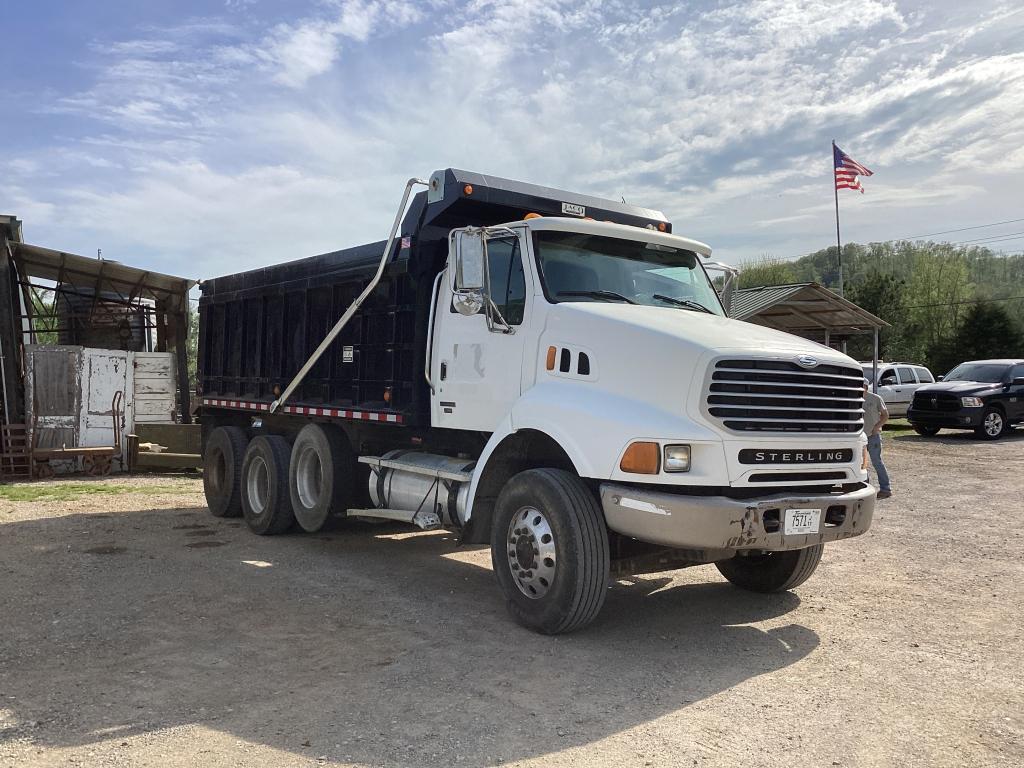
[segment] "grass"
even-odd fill
[[[137,486],[117,484],[107,481],[85,482],[60,481],[50,484],[36,484],[32,483],[8,485],[0,485],[0,500],[17,502],[52,501],[65,501],[87,496],[119,495],[129,493],[179,493],[183,490],[174,486],[150,485]]]
[[[907,420],[903,418],[894,418],[887,422],[883,429],[884,432],[900,432],[913,431],[913,428]]]

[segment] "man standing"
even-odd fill
[[[892,495],[889,476],[881,455],[882,446],[881,439],[882,426],[888,421],[889,415],[884,402],[880,396],[870,391],[869,383],[866,379],[863,384],[864,392],[864,429],[867,436],[867,448],[876,475],[879,488],[877,495],[878,500],[888,498]]]

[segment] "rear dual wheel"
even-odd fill
[[[301,430],[292,447],[288,473],[288,483],[291,506],[299,526],[307,532],[315,532],[323,527],[332,513],[342,513],[355,506],[360,494],[358,464],[356,456],[344,432],[337,426],[311,423]]]
[[[275,435],[263,435],[253,439],[246,448],[241,471],[241,502],[243,514],[251,530],[260,535],[278,534],[288,530],[295,522],[288,486],[288,471],[291,448],[285,438]]]
[[[211,514],[217,517],[236,517],[242,515],[241,498],[241,472],[248,439],[245,431],[239,427],[228,426],[215,428],[208,438],[203,456],[203,481],[205,497]]]

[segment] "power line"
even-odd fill
[[[953,302],[946,302],[930,304],[906,306],[902,309],[928,308],[951,306],[956,306],[966,304],[975,304],[1002,301],[1007,301],[1024,299],[1024,295],[1020,296],[1016,296],[999,298],[992,298],[972,299]]]
[[[1019,237],[1024,236],[1024,232],[1016,232],[1014,233],[1007,233],[1003,235],[995,235],[983,238],[961,241],[950,243],[951,244],[959,245],[974,244],[984,244],[998,242],[1005,240],[1021,239]]]
[[[906,239],[910,240],[921,239],[938,235],[965,231],[1002,225],[1003,224],[1016,223],[1024,221],[1024,218],[1009,220],[960,228],[921,235],[917,235],[905,238],[893,238],[896,239]]]

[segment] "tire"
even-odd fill
[[[977,436],[984,439],[995,440],[1005,435],[1008,428],[1005,415],[999,408],[987,407],[984,412],[981,425],[975,431]]]
[[[246,433],[241,428],[228,426],[215,428],[210,435],[203,456],[203,485],[208,507],[214,517],[236,517],[242,515],[241,498],[241,476],[243,460],[248,440]]]
[[[780,552],[767,552],[759,555],[739,556],[714,563],[721,573],[731,584],[746,590],[763,593],[769,593],[790,590],[804,583],[815,571],[822,557],[824,545],[818,544],[807,548]]]
[[[295,522],[288,490],[288,473],[290,446],[284,438],[276,435],[254,437],[246,450],[242,465],[241,496],[243,514],[251,530],[259,535],[269,535],[281,533],[289,529]]]
[[[926,437],[932,437],[938,434],[940,427],[917,425],[913,425],[915,432],[920,435]]]
[[[606,596],[610,565],[608,534],[601,508],[595,495],[579,477],[567,471],[554,469],[532,469],[517,474],[506,483],[497,500],[492,528],[491,552],[493,569],[510,613],[520,624],[543,634],[558,634],[577,630],[587,625],[598,615]]]
[[[288,472],[288,486],[291,504],[297,524],[306,532],[317,532],[324,526],[332,512],[342,512],[353,507],[353,502],[357,497],[357,463],[356,456],[344,432],[336,426],[310,423],[302,429],[292,446]]]

